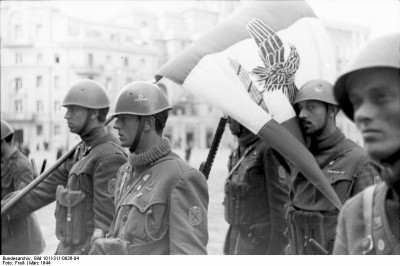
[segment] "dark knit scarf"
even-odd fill
[[[327,162],[327,161],[331,160],[339,154],[344,152],[342,145],[339,145],[345,138],[344,134],[337,128],[332,134],[328,136],[323,139],[318,139],[318,141],[314,140],[309,148],[310,151],[314,156],[317,162],[320,166]]]
[[[135,170],[137,172],[141,172],[141,170],[146,168],[147,166],[161,158],[167,154],[171,151],[171,147],[169,142],[167,138],[162,138],[160,145],[154,147],[150,150],[146,152],[140,154],[130,153],[128,157],[128,160],[130,164]]]
[[[98,126],[100,127],[96,127],[91,130],[84,135],[81,136],[81,138],[86,145],[86,146],[90,147],[94,146],[99,142],[103,141],[101,138],[106,135],[109,134],[104,126]]]
[[[318,153],[322,151],[328,150],[335,146],[338,143],[346,137],[344,135],[337,127],[334,132],[330,135],[325,137],[326,138],[314,139],[312,141],[309,149],[314,155],[314,153]]]

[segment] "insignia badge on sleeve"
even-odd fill
[[[202,215],[201,208],[196,206],[194,206],[190,208],[189,213],[189,221],[192,226],[196,226],[200,225],[200,224],[202,220]]]

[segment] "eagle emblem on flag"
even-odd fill
[[[262,88],[268,91],[280,90],[288,97],[290,102],[293,103],[295,97],[298,89],[297,88],[294,81],[295,74],[299,67],[300,61],[300,56],[296,49],[293,45],[289,44],[290,52],[286,62],[284,58],[284,47],[283,43],[277,34],[267,25],[258,19],[253,19],[247,26],[248,31],[256,43],[259,49],[259,54],[264,66],[259,66],[253,69],[252,72],[256,77]]]

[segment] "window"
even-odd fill
[[[61,110],[61,106],[59,101],[55,101],[54,104],[54,110],[55,112],[59,112]]]
[[[58,54],[55,54],[55,62],[57,65],[60,61],[60,58]]]
[[[22,54],[20,53],[16,53],[15,56],[15,64],[19,64],[22,63]]]
[[[36,36],[40,38],[42,34],[42,28],[43,28],[41,24],[37,24],[36,27]]]
[[[22,87],[22,79],[20,78],[15,78],[14,82],[15,84],[15,92],[18,93],[21,91]]]
[[[15,112],[17,113],[21,113],[23,111],[22,100],[17,100],[14,102]]]
[[[126,57],[124,57],[124,67],[128,67],[129,65],[129,59]]]
[[[42,88],[43,84],[43,77],[41,76],[37,76],[36,79],[36,88]]]
[[[59,76],[55,76],[54,79],[54,89],[59,89],[60,87],[60,77]]]
[[[107,64],[111,63],[111,57],[112,56],[108,55],[106,57],[106,62]]]
[[[38,53],[37,56],[37,61],[36,59],[37,63],[38,64],[44,63],[43,62],[43,54],[42,53]]]
[[[75,36],[79,35],[79,26],[77,25],[71,25],[70,23],[69,27],[68,32],[70,36]]]
[[[41,136],[43,133],[43,126],[41,125],[37,125],[36,128],[36,134],[37,136]]]
[[[43,101],[37,101],[36,106],[37,112],[42,112],[43,110]]]
[[[54,135],[60,135],[60,125],[54,125]]]
[[[110,90],[112,85],[112,80],[109,76],[106,80],[106,85],[105,83],[106,90]]]
[[[15,39],[21,39],[22,37],[22,26],[18,24],[19,25],[14,25]]]
[[[93,54],[89,53],[88,56],[88,65],[89,67],[93,67],[94,63],[94,59]]]

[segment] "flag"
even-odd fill
[[[291,102],[293,101],[297,91],[304,83],[312,79],[320,78],[333,82],[335,75],[335,64],[330,41],[321,23],[307,3],[303,1],[254,1],[203,35],[176,57],[169,61],[158,70],[155,77],[158,82],[163,78],[171,80],[190,92],[200,97],[243,125],[284,156],[315,186],[337,207],[341,208],[341,202],[321,171],[311,153],[304,147],[304,143]]]

